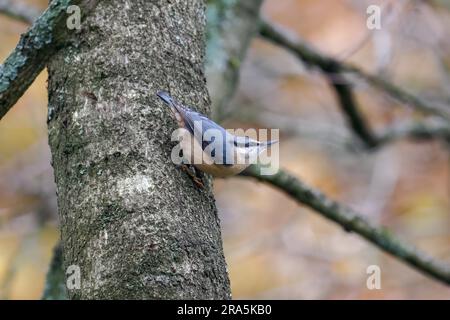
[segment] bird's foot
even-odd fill
[[[196,168],[191,165],[182,164],[181,167],[182,170],[187,173],[198,188],[203,189],[205,188],[203,181],[197,174]]]

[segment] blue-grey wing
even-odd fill
[[[187,129],[191,132],[201,145],[204,151],[209,146],[210,155],[216,164],[232,165],[234,163],[233,158],[234,151],[233,136],[222,127],[205,116],[197,112],[189,110],[184,113],[184,118]]]

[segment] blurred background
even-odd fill
[[[439,141],[398,141],[373,152],[348,147],[351,135],[332,92],[321,74],[304,66],[297,58],[284,50],[256,37],[241,68],[241,82],[230,107],[230,115],[223,123],[226,128],[280,128],[280,161],[282,166],[309,184],[357,210],[373,221],[388,226],[403,238],[437,258],[450,264],[450,149]],[[273,188],[244,178],[215,181],[215,193],[222,223],[225,253],[229,269],[234,298],[275,299],[450,299],[450,289],[410,268],[372,246],[358,236],[344,232],[342,228],[292,200]],[[297,35],[328,55],[350,62],[371,73],[380,74],[425,99],[450,104],[450,1],[281,0],[265,0],[261,13],[271,22]],[[0,299],[37,299],[41,297],[52,250],[59,237],[55,189],[47,140],[46,120],[47,110],[46,72],[43,72],[11,111],[0,121]],[[354,88],[362,110],[374,128],[378,130],[406,119],[421,118],[411,109],[400,105],[377,90],[361,83]],[[17,43],[20,35],[28,29],[25,23],[0,15],[0,60],[4,60]],[[371,3],[382,7],[382,30],[371,31],[366,28],[366,9]],[[378,265],[381,269],[381,290],[369,290],[366,286],[368,265]],[[47,0],[21,1],[43,10],[48,4]]]

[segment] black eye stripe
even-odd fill
[[[245,148],[248,148],[250,145],[249,141],[248,143],[247,141],[244,145]],[[235,139],[234,144],[234,146],[238,147],[238,143]]]
[[[234,146],[239,147],[249,148],[251,146],[257,145],[258,143],[254,144],[256,143],[250,141],[250,137],[246,136],[244,137],[239,137],[242,138],[246,141],[245,142],[244,144],[238,142],[238,137],[235,138],[233,142],[234,144]]]
[[[247,148],[257,146],[259,145],[259,142],[246,142],[244,145],[240,144],[235,140],[234,142],[234,146],[239,147],[243,147]]]

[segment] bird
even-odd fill
[[[166,91],[159,91],[155,94],[170,108],[172,114],[176,120],[178,127],[182,130],[180,146],[183,154],[183,158],[190,165],[203,172],[210,174],[214,177],[225,178],[239,174],[247,168],[257,156],[271,145],[278,142],[277,140],[268,141],[264,142],[255,140],[247,136],[238,136],[232,134],[205,115],[195,111],[179,102]],[[204,184],[191,174],[183,166],[183,169],[189,173],[199,187]],[[195,150],[201,150],[201,152],[195,152]]]

